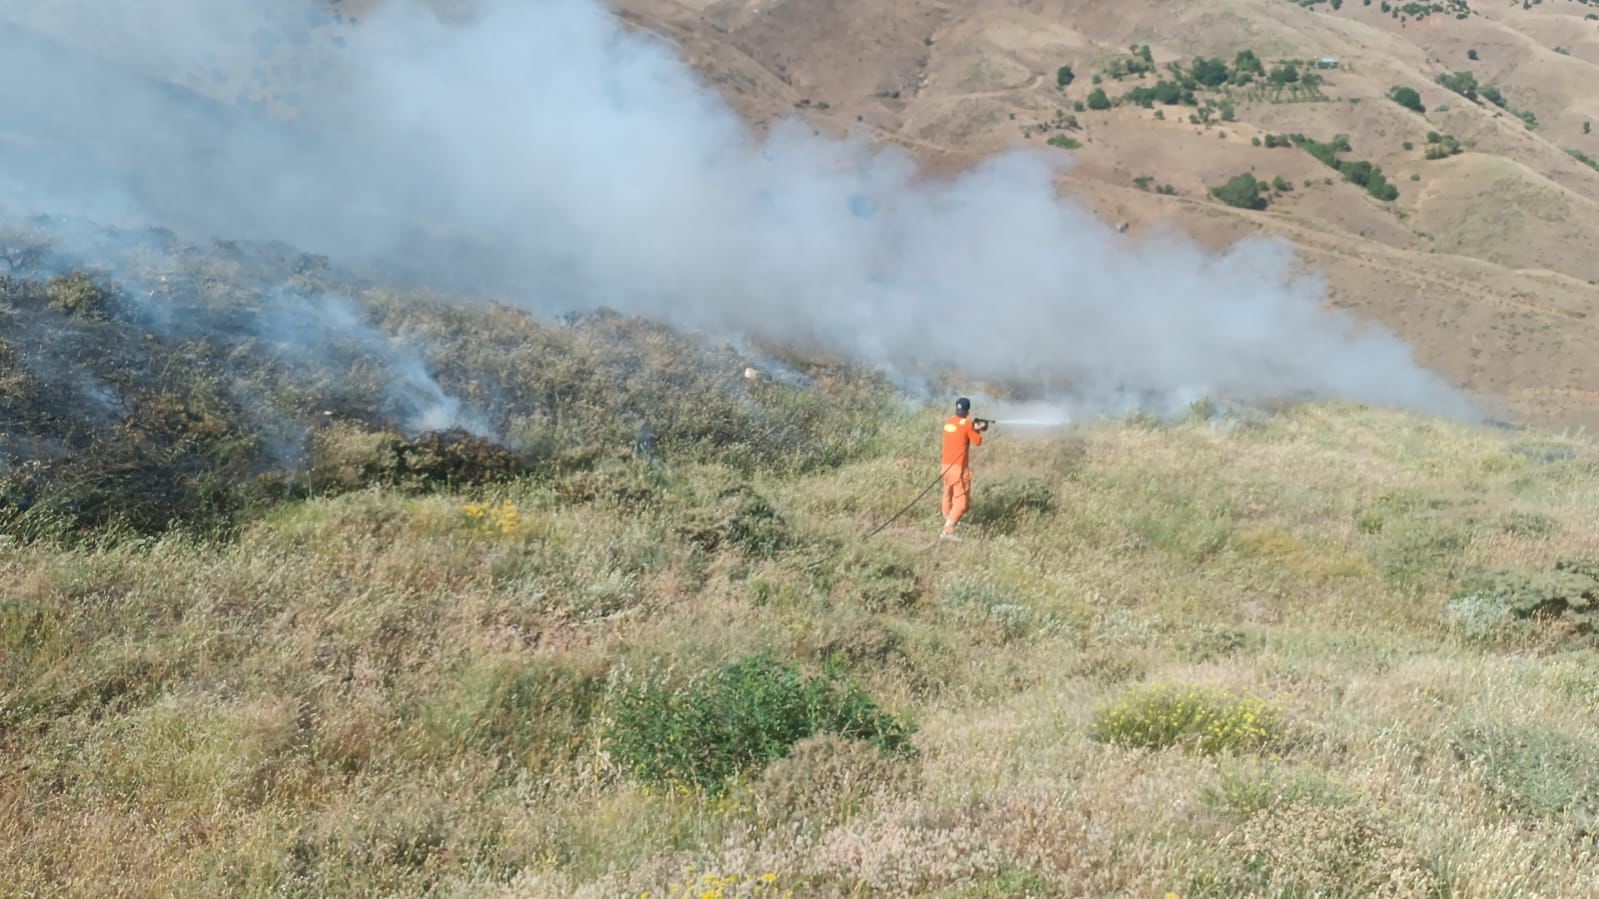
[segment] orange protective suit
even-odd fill
[[[981,446],[983,434],[975,428],[969,418],[953,416],[945,422],[942,451],[943,481],[942,509],[945,521],[944,533],[951,533],[958,522],[967,512],[972,481],[972,474],[969,465],[969,446]]]

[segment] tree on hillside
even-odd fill
[[[1437,82],[1442,86],[1474,102],[1478,99],[1477,89],[1478,85],[1475,75],[1468,71],[1450,73],[1437,76]]]
[[[1477,49],[1469,49],[1467,55],[1469,60],[1474,61],[1479,60],[1479,55]]]
[[[1388,95],[1390,99],[1402,106],[1418,113],[1425,113],[1426,109],[1422,102],[1418,91],[1410,87],[1396,86],[1391,89]]]
[[[1274,84],[1292,84],[1300,82],[1300,73],[1295,63],[1290,62],[1279,66],[1272,70],[1269,80]]]
[[[1064,88],[1070,85],[1075,80],[1075,75],[1072,69],[1069,65],[1063,65],[1057,71],[1057,84],[1059,88]]]
[[[1089,109],[1100,111],[1109,109],[1112,105],[1108,96],[1102,88],[1097,88],[1088,96],[1087,103]]]
[[[1264,76],[1265,70],[1260,60],[1253,50],[1245,49],[1236,55],[1233,67],[1235,71]]]
[[[1257,210],[1266,209],[1267,202],[1260,196],[1263,185],[1251,173],[1243,173],[1231,179],[1223,186],[1212,188],[1211,192],[1218,200],[1232,207]]]
[[[1506,107],[1506,102],[1499,88],[1494,85],[1487,85],[1480,89],[1481,96],[1496,106],[1502,108]]]
[[[1191,72],[1193,79],[1203,86],[1214,88],[1225,84],[1229,79],[1229,72],[1226,64],[1222,59],[1198,57],[1194,61]]]

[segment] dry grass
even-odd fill
[[[1599,754],[1599,686],[1590,636],[1544,632],[1508,645],[1451,636],[1441,612],[1463,577],[1507,565],[1540,565],[1598,548],[1599,459],[1589,446],[1527,432],[1469,429],[1374,411],[1311,405],[1249,425],[1228,418],[1171,425],[1105,424],[1047,440],[997,432],[978,463],[977,499],[1046,489],[1046,508],[997,507],[964,544],[938,545],[931,508],[867,543],[859,535],[928,475],[927,412],[836,470],[745,476],[722,464],[666,464],[643,494],[572,493],[564,481],[525,480],[487,492],[410,496],[374,490],[283,506],[223,544],[174,537],[68,548],[0,542],[0,880],[7,895],[750,896],[1335,895],[1594,896],[1595,813],[1584,763]],[[600,723],[624,671],[687,679],[763,648],[814,671],[841,665],[887,709],[916,720],[915,755],[894,758],[836,736],[815,736],[716,795],[636,785],[604,752]],[[1124,748],[1092,740],[1094,712],[1150,683],[1174,683],[1258,698],[1282,716],[1278,740],[1221,754]],[[706,538],[739,533],[755,496],[779,518],[781,541]]]

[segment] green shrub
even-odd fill
[[[1056,134],[1049,138],[1047,142],[1050,146],[1068,150],[1074,150],[1082,148],[1081,142],[1076,139],[1064,134]]]
[[[1469,72],[1450,73],[1437,76],[1437,83],[1469,100],[1476,101],[1478,97],[1478,85],[1475,75]]]
[[[1250,173],[1243,173],[1229,180],[1225,185],[1211,189],[1211,193],[1220,201],[1232,207],[1257,210],[1266,208],[1266,201],[1260,196],[1263,185]]]
[[[1395,86],[1390,91],[1388,95],[1391,100],[1404,107],[1418,113],[1425,113],[1426,109],[1421,100],[1419,93],[1413,88],[1401,86]]]
[[[763,653],[732,663],[678,687],[656,684],[618,689],[611,700],[603,741],[613,758],[638,780],[649,785],[691,787],[718,793],[734,777],[786,756],[795,743],[816,734],[828,733],[869,742],[885,752],[908,752],[915,726],[881,710],[871,696],[832,672],[811,678],[795,667]]]
[[[1087,102],[1087,108],[1098,111],[1108,110],[1112,105],[1108,96],[1102,88],[1096,88],[1089,96]]]
[[[1206,754],[1254,749],[1274,743],[1283,737],[1284,725],[1280,713],[1261,700],[1207,687],[1172,685],[1137,687],[1117,701],[1095,711],[1091,736],[1098,741],[1133,748],[1164,749],[1176,746]]]
[[[1292,183],[1280,176],[1274,178],[1272,183],[1273,189],[1279,192],[1290,192],[1294,189]]]
[[[1580,150],[1574,149],[1568,149],[1567,153],[1575,159],[1585,165],[1599,172],[1599,161]]]
[[[1472,639],[1486,639],[1500,632],[1511,622],[1520,621],[1541,624],[1557,632],[1587,635],[1599,630],[1599,563],[1592,560],[1559,561],[1550,571],[1531,568],[1512,568],[1492,573],[1469,584],[1445,606],[1445,623],[1453,630]]]
[[[1075,80],[1075,75],[1070,65],[1062,65],[1057,71],[1057,87],[1064,88],[1068,86]]]

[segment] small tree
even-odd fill
[[[1279,66],[1272,71],[1270,77],[1271,83],[1281,85],[1298,83],[1300,79],[1300,74],[1297,66],[1293,61]]]
[[[1494,85],[1487,85],[1480,89],[1481,96],[1497,107],[1503,108],[1506,106],[1506,102],[1499,88]]]
[[[1418,91],[1410,87],[1394,86],[1389,93],[1389,98],[1400,105],[1417,113],[1425,113],[1426,109],[1422,102]]]
[[[1228,82],[1229,76],[1227,65],[1222,59],[1201,57],[1195,59],[1191,72],[1192,76],[1198,83],[1207,87],[1218,87]]]
[[[1437,77],[1438,83],[1448,89],[1474,102],[1478,99],[1477,89],[1478,85],[1475,75],[1467,70],[1462,72],[1445,74]]]
[[[1211,192],[1218,200],[1232,207],[1258,210],[1266,208],[1266,201],[1260,196],[1263,185],[1250,173],[1243,173],[1231,179],[1222,187],[1212,188]]]
[[[1102,88],[1096,88],[1088,97],[1087,102],[1088,108],[1094,110],[1099,111],[1108,110],[1112,104],[1108,96]]]
[[[1075,80],[1075,75],[1072,69],[1069,65],[1062,65],[1057,71],[1057,87],[1064,88],[1068,86]]]
[[[1374,169],[1366,183],[1367,192],[1372,196],[1384,202],[1390,202],[1398,198],[1398,190],[1388,182],[1380,170]]]
[[[1473,48],[1468,51],[1467,55],[1469,60],[1474,61],[1479,61],[1479,55],[1477,50]]]
[[[1282,177],[1278,176],[1273,179],[1272,185],[1274,190],[1285,193],[1293,191],[1293,184]]]
[[[1236,55],[1233,67],[1236,72],[1264,76],[1265,72],[1263,65],[1253,50],[1245,49]]]

